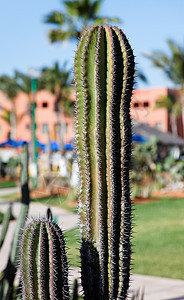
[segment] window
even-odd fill
[[[137,102],[135,102],[134,105],[135,109],[137,107],[139,107],[139,103]]]
[[[149,102],[144,102],[143,105],[145,107],[149,107]]]
[[[42,133],[45,134],[48,132],[48,125],[49,124],[45,123],[43,124],[42,125]]]
[[[43,108],[47,108],[48,106],[48,102],[43,102],[42,105]]]

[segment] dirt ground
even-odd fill
[[[163,197],[178,198],[184,198],[184,191],[172,191],[164,192],[156,191],[158,192],[153,192],[151,197],[150,198],[138,197],[132,200],[134,204],[135,203],[147,203],[155,201],[157,201],[158,203],[159,199],[157,199]]]

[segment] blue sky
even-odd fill
[[[51,45],[47,36],[47,32],[51,27],[43,23],[44,16],[53,10],[63,10],[63,1],[59,0],[34,0],[30,1],[20,0],[8,0],[1,1],[0,10],[0,75],[5,74],[12,75],[14,70],[19,70],[27,73],[30,68],[38,69],[44,66],[51,67],[55,61],[59,61],[61,65],[68,60],[68,68],[72,67],[76,47],[76,43],[55,44]],[[127,1],[121,0],[104,0],[100,12],[101,16],[117,17],[121,18],[123,22],[121,27],[129,39],[136,56],[136,62],[138,66],[145,74],[149,81],[148,85],[139,83],[140,88],[164,86],[172,87],[172,83],[168,81],[162,72],[152,67],[150,61],[143,57],[141,54],[151,52],[158,49],[168,52],[166,40],[170,38],[184,46],[184,20],[183,16],[184,8],[184,0],[161,0],[157,1],[151,0],[131,0]]]

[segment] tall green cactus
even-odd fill
[[[80,171],[80,190],[79,209],[82,241],[81,248],[81,276],[85,299],[93,300],[102,299],[126,299],[129,284],[131,257],[131,205],[129,181],[129,174],[131,154],[131,142],[132,138],[130,112],[130,104],[133,86],[134,64],[134,57],[130,46],[123,32],[115,26],[95,26],[84,34],[79,44],[75,59],[75,77],[77,97],[76,106],[76,137],[79,167]],[[62,233],[59,228],[51,219],[35,220],[28,225],[24,232],[21,244],[21,274],[24,299],[29,299],[30,295],[35,299],[45,298],[50,299],[66,299],[69,295],[67,276],[68,269]],[[57,267],[57,276],[53,273]]]
[[[21,242],[20,271],[20,276],[22,288],[22,293],[23,299],[59,299],[63,299],[64,300],[69,299],[68,272],[68,265],[65,250],[65,244],[62,232],[58,225],[51,219],[40,219],[32,220],[27,226],[24,231]]]
[[[21,203],[21,207],[18,219],[16,225],[15,230],[12,241],[10,253],[7,265],[5,269],[1,274],[0,279],[1,283],[0,290],[0,299],[4,300],[9,299],[11,299],[11,295],[14,281],[17,269],[17,261],[19,250],[19,241],[20,235],[24,226],[26,218],[27,218],[29,208],[30,196],[29,198],[28,176],[28,148],[27,143],[24,143],[22,152],[20,156],[21,172],[21,192],[22,196]]]
[[[131,142],[132,138],[130,112],[130,104],[133,86],[134,64],[134,56],[128,41],[123,32],[116,27],[107,25],[94,27],[87,31],[81,39],[75,57],[75,79],[77,100],[76,105],[76,139],[80,177],[80,188],[79,211],[81,222],[81,231],[82,241],[81,252],[82,282],[85,295],[85,299],[125,299],[129,285],[131,248],[130,240],[131,236],[131,206],[129,180],[129,174],[131,154]]]

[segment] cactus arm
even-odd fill
[[[32,244],[28,242],[31,240],[31,236],[35,233],[35,223],[34,225],[30,224],[29,228],[27,230],[27,236],[24,236],[24,242],[22,238],[21,245],[21,250],[22,252],[24,247],[24,252],[25,254],[22,258],[20,274],[21,274],[26,271],[26,275],[25,276],[20,278],[22,282],[22,295],[24,299],[28,299],[28,297],[32,297],[32,294],[31,289],[33,292],[33,286],[31,286],[32,281],[30,279],[31,273],[32,275],[33,264],[36,261],[31,258],[31,254]],[[30,259],[29,261],[25,258],[27,258],[28,255]],[[32,263],[30,264],[29,262],[31,261]]]
[[[87,222],[88,218],[86,215],[88,215],[89,209],[89,205],[87,201],[87,186],[88,178],[87,165],[86,163],[82,163],[84,159],[85,153],[85,138],[84,134],[85,130],[84,125],[84,109],[85,96],[83,92],[83,80],[82,73],[83,75],[82,64],[82,60],[86,39],[89,33],[86,33],[83,37],[79,44],[77,52],[75,59],[75,75],[76,81],[75,81],[77,97],[75,104],[76,115],[75,124],[75,133],[76,143],[78,151],[77,151],[79,167],[80,177],[80,198],[78,210],[80,217],[82,221],[80,225],[81,225],[81,236],[85,239],[89,232],[89,223]]]
[[[117,40],[117,36],[113,29],[105,25],[109,53],[107,53],[107,68],[108,72],[107,89],[109,91],[107,95],[107,165],[108,199],[109,217],[108,221],[109,235],[109,282],[112,299],[116,299],[118,290],[119,279],[119,249],[120,227],[121,201],[121,170],[120,151],[121,147],[120,128],[120,102],[122,90],[123,79],[122,64],[123,66],[122,55],[119,43]]]
[[[47,259],[47,254],[49,253],[48,240],[47,232],[45,227],[42,222],[40,225],[39,245],[38,243],[38,246],[39,250],[37,258],[38,269],[37,267],[39,281],[40,283],[38,286],[38,293],[40,294],[40,298],[43,299],[45,298],[46,299],[50,297],[49,285],[45,284],[45,282],[49,282],[49,274],[50,274],[49,270],[49,266],[50,266]],[[39,258],[40,256],[40,260],[39,262]]]
[[[2,246],[4,241],[8,228],[12,212],[11,205],[10,203],[10,205],[3,217],[2,226],[0,238],[0,249]]]
[[[85,99],[84,103],[85,109],[85,137],[86,143],[85,147],[86,157],[86,162],[88,165],[88,181],[89,199],[90,211],[89,219],[90,217],[89,239],[93,240],[97,240],[97,226],[98,218],[97,195],[97,168],[96,145],[96,137],[95,133],[96,129],[96,105],[95,101],[96,97],[95,80],[95,64],[96,52],[97,32],[97,28],[94,28],[90,33],[86,41],[83,56],[83,82]],[[91,134],[87,134],[89,131]]]
[[[60,276],[60,278],[58,280],[58,285],[60,288],[60,292],[59,290],[58,294],[67,295],[69,295],[68,278],[68,274],[69,270],[66,253],[65,248],[65,242],[62,234],[61,233],[59,226],[55,223],[53,221],[52,226],[52,227],[58,238],[59,245],[58,246],[58,250],[59,254],[58,261],[60,258],[60,269],[58,273]],[[61,252],[61,256],[60,254]],[[57,254],[58,256],[58,253]]]
[[[106,71],[107,67],[106,66],[106,38],[105,33],[102,26],[100,26],[98,32],[97,48],[96,59],[96,89],[97,93],[96,98],[96,114],[97,122],[96,129],[96,134],[97,170],[98,194],[98,206],[99,211],[97,212],[99,219],[97,226],[99,227],[99,232],[98,243],[100,264],[100,268],[102,284],[102,293],[107,300],[108,296],[108,268],[107,270],[108,262],[108,242],[107,219],[107,195],[106,172],[106,113]]]
[[[118,298],[125,299],[127,295],[127,291],[129,287],[130,268],[131,258],[131,246],[130,242],[131,236],[131,221],[132,217],[131,208],[130,189],[129,182],[129,175],[131,155],[131,149],[132,133],[131,128],[130,107],[130,103],[132,94],[133,86],[134,64],[134,58],[132,50],[128,41],[126,37],[121,30],[113,27],[118,37],[122,51],[123,55],[124,65],[124,77],[120,111],[121,147],[121,167],[122,189],[121,214],[121,224],[120,247],[120,266],[122,266],[120,269],[120,284]]]

